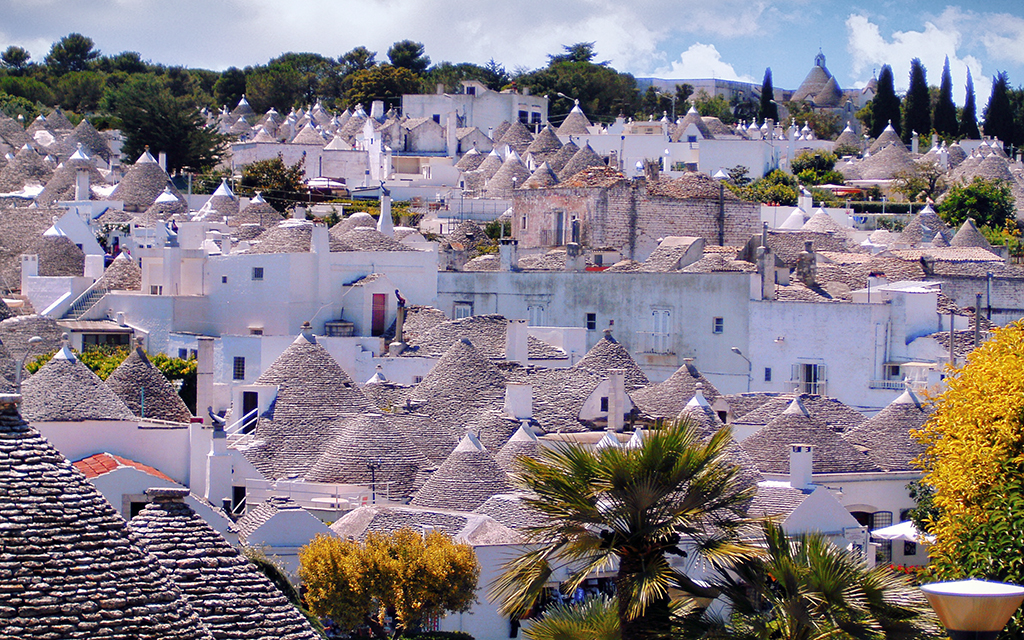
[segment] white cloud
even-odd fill
[[[668,66],[656,71],[656,75],[668,78],[690,78],[694,79],[709,78],[754,82],[757,80],[749,76],[737,74],[733,66],[722,60],[721,55],[715,46],[711,44],[695,43],[682,53],[679,59]]]
[[[879,27],[866,16],[852,13],[846,21],[848,36],[847,48],[851,56],[851,63],[854,73],[864,76],[859,82],[866,80],[869,69],[876,72],[884,64],[889,64],[892,68],[897,91],[904,91],[908,88],[910,61],[918,57],[928,72],[929,85],[939,85],[945,57],[949,57],[955,100],[959,105],[964,103],[967,69],[972,73],[979,108],[984,105],[990,91],[991,81],[984,74],[980,60],[972,55],[960,55],[958,51],[963,41],[963,31],[951,20],[945,19],[940,21],[941,27],[934,22],[926,21],[922,31],[894,31],[889,39],[884,38]]]

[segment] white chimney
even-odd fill
[[[84,201],[90,199],[90,183],[88,170],[79,167],[76,171],[75,201]]]
[[[167,168],[167,155],[165,151],[160,151],[158,154],[158,164],[162,170],[166,172]]]
[[[624,403],[625,398],[624,381],[625,371],[621,369],[608,370],[609,377],[608,398],[608,409],[607,428],[609,431],[616,432],[622,431],[623,427]]]
[[[226,434],[223,429],[216,429],[212,432],[211,447],[207,456],[205,491],[203,495],[210,502],[215,505],[221,505],[225,499],[230,500],[232,496],[232,462],[226,446]]]
[[[527,320],[521,319],[508,319],[506,339],[505,354],[506,360],[517,362],[525,366],[528,364],[528,325]]]
[[[306,218],[306,208],[300,205],[293,208],[292,219],[305,220]]]
[[[808,489],[813,487],[813,445],[805,444],[792,444],[790,452],[790,486],[799,489]]]
[[[375,120],[381,120],[384,114],[384,101],[376,100],[371,102],[371,108],[370,117]]]
[[[311,251],[320,255],[325,256],[329,254],[329,231],[327,226],[322,224],[314,224],[311,233]]]
[[[377,225],[377,230],[384,235],[393,238],[394,236],[394,228],[391,207],[391,196],[387,193],[383,193],[380,199],[380,212]]]
[[[448,157],[455,157],[457,153],[458,142],[457,135],[457,115],[453,110],[447,113],[446,128],[446,151]]]
[[[34,254],[24,254],[20,256],[21,266],[21,279],[22,291],[28,290],[28,286],[27,279],[38,276],[38,255]]]
[[[532,418],[532,385],[523,383],[508,383],[505,388],[504,411],[507,414],[519,420],[524,420]]]
[[[518,240],[507,238],[502,238],[499,244],[499,267],[501,271],[505,272],[518,270]]]
[[[197,357],[197,403],[196,412],[198,416],[202,417],[204,426],[210,426],[211,422],[208,413],[208,408],[212,408],[214,397],[214,338],[204,336],[198,338]]]

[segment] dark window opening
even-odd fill
[[[233,362],[233,380],[244,380],[245,376],[245,357],[234,357]]]
[[[597,322],[597,313],[587,313],[585,317],[585,325],[587,330],[596,330]]]
[[[600,406],[600,411],[604,412],[608,412],[609,408],[609,401],[608,397],[601,397]]]
[[[149,503],[145,501],[131,501],[129,508],[129,519],[133,518],[139,514],[146,506]]]
[[[772,372],[771,368],[767,367],[764,370],[764,381],[767,382],[771,382],[772,380]]]

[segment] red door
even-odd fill
[[[385,331],[385,326],[387,298],[386,294],[372,294],[372,313],[371,336],[381,336]]]

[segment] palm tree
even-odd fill
[[[537,459],[522,459],[516,478],[521,487],[532,493],[527,502],[542,515],[543,523],[525,532],[532,548],[503,566],[503,572],[492,584],[491,596],[503,600],[502,611],[508,615],[521,615],[537,601],[558,565],[568,567],[569,576],[562,586],[571,593],[595,572],[618,565],[615,581],[618,598],[618,616],[623,640],[653,638],[666,631],[671,615],[670,586],[698,596],[714,595],[671,565],[669,555],[686,556],[689,551],[714,562],[741,557],[752,550],[737,541],[736,530],[748,522],[743,515],[754,488],[741,486],[737,467],[727,460],[732,433],[726,428],[705,439],[691,422],[682,421],[648,433],[637,447],[590,448],[572,443],[542,450]]]
[[[781,527],[769,522],[763,525],[764,553],[744,560],[729,568],[721,567],[714,584],[721,592],[727,615],[716,614],[711,610],[693,610],[684,619],[682,626],[685,637],[722,640],[820,640],[828,638],[860,640],[899,640],[940,635],[935,617],[922,594],[908,579],[883,564],[869,569],[860,558],[835,545],[822,535],[812,534],[789,539]]]
[[[530,640],[578,640],[584,638],[588,640],[620,640],[620,634],[617,604],[616,598],[594,597],[579,603],[567,604],[549,609],[542,618],[529,624],[524,630],[524,636]]]

